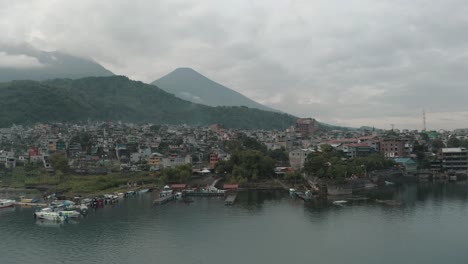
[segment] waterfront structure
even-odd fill
[[[446,172],[450,171],[461,172],[467,172],[468,170],[468,152],[466,148],[442,148],[440,151],[441,166]]]

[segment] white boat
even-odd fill
[[[80,214],[79,212],[70,210],[71,211],[59,211],[58,214],[65,217],[73,218],[77,218],[81,215]]]
[[[342,204],[344,204],[348,202],[345,200],[336,200],[338,201],[334,201],[333,204],[337,205]]]
[[[36,218],[43,219],[53,221],[61,222],[65,221],[66,217],[56,212],[39,211],[34,214]]]
[[[11,207],[15,205],[15,201],[14,200],[4,199],[0,199],[0,208],[4,208]]]
[[[297,191],[293,188],[291,188],[289,189],[289,193],[291,196],[295,196],[296,192]]]
[[[389,181],[385,181],[385,184],[388,185],[394,185],[394,183]]]
[[[138,193],[142,194],[140,193],[145,193],[149,192],[149,189],[140,189],[138,192]]]
[[[182,200],[183,199],[183,195],[182,192],[178,192],[175,194],[175,198],[178,200]]]

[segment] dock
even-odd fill
[[[230,194],[226,197],[225,201],[225,205],[233,205],[235,203],[237,196],[236,192],[235,194]]]
[[[187,197],[224,197],[225,195],[225,193],[223,192],[186,192],[183,194]]]
[[[157,198],[158,199],[154,200],[153,204],[156,205],[162,205],[166,203],[175,199],[175,196],[173,194],[169,194],[169,195]]]

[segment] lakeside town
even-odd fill
[[[468,129],[458,129],[453,131],[379,130],[370,128],[352,129],[336,129],[322,128],[314,118],[298,119],[295,125],[285,130],[248,130],[224,128],[222,124],[216,124],[206,127],[195,127],[180,125],[129,124],[118,122],[92,122],[77,124],[52,123],[29,126],[14,126],[0,129],[0,176],[2,188],[36,188],[41,190],[76,194],[98,192],[113,188],[132,187],[142,184],[149,184],[153,187],[161,187],[167,184],[210,185],[216,178],[239,187],[265,189],[277,187],[295,187],[300,182],[305,183],[304,188],[314,190],[314,184],[323,183],[329,185],[328,192],[337,186],[341,189],[351,189],[368,188],[384,182],[428,180],[466,180],[468,167]],[[104,184],[96,186],[91,179]]]

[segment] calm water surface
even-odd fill
[[[0,264],[19,263],[23,264],[58,263],[257,263],[457,263],[468,263],[468,186],[463,184],[432,185],[427,184],[392,188],[379,194],[380,198],[394,198],[405,202],[401,207],[391,207],[369,202],[340,206],[315,204],[305,206],[303,202],[291,199],[286,193],[256,192],[243,193],[233,207],[224,206],[223,200],[215,198],[197,198],[193,204],[170,203],[164,206],[152,207],[152,194],[147,194],[125,200],[119,204],[90,212],[88,216],[77,221],[63,225],[34,221],[31,208],[0,209]]]

